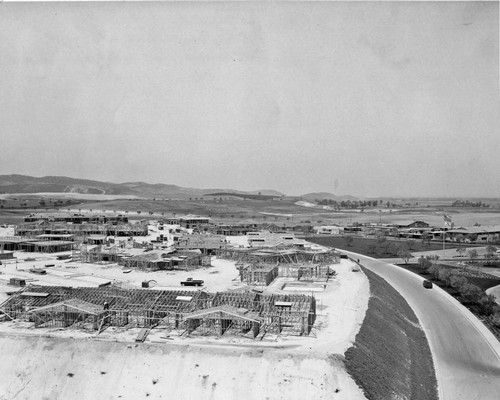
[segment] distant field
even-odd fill
[[[21,220],[24,215],[30,212],[53,211],[57,209],[64,211],[69,208],[73,210],[92,210],[97,213],[103,210],[122,212],[128,211],[129,218],[144,219],[152,211],[157,219],[162,213],[166,216],[193,214],[210,217],[219,222],[236,222],[246,220],[261,222],[269,222],[310,223],[314,225],[328,225],[333,224],[346,225],[356,223],[392,223],[396,222],[422,220],[433,226],[442,226],[444,222],[442,208],[416,206],[412,208],[389,209],[383,206],[363,210],[355,210],[333,211],[307,207],[297,205],[290,201],[254,200],[235,199],[218,201],[196,198],[185,200],[148,199],[126,198],[117,199],[108,195],[89,195],[46,193],[48,194],[28,194],[18,197],[11,195],[0,197],[0,223],[14,223]],[[447,207],[445,212],[452,217],[456,226],[471,226],[477,223],[483,225],[500,225],[500,210],[489,208],[457,208]]]
[[[378,251],[374,252],[370,250],[369,245],[376,243],[377,239],[376,238],[354,237],[350,246],[348,246],[345,238],[341,236],[326,235],[324,236],[320,236],[308,237],[307,240],[321,245],[342,249],[369,256],[375,258],[389,258],[398,257],[397,252],[397,248],[402,248],[407,249],[409,244],[410,243],[411,249],[409,249],[410,253],[416,252],[436,250],[442,250],[443,246],[442,242],[432,241],[429,246],[420,240],[414,240],[409,242],[405,240],[395,240],[388,238],[388,243],[394,244],[393,249],[394,251],[387,252],[381,249]],[[453,244],[446,241],[445,245],[447,249],[457,247]]]

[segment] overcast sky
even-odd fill
[[[342,3],[90,3],[0,4],[0,174],[59,175],[116,182],[141,181],[204,188],[229,188],[242,190],[275,189],[294,196],[315,191],[372,196],[500,196],[499,59],[499,33],[498,2]]]

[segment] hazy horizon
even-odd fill
[[[0,116],[4,152],[0,160],[0,175],[63,176],[119,183],[139,181],[199,188],[223,188],[247,191],[270,189],[293,195],[317,192],[377,197],[500,197],[500,156],[498,2],[399,2],[239,3],[1,3]]]

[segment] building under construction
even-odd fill
[[[148,271],[169,270],[183,270],[188,271],[204,267],[207,267],[211,265],[211,260],[210,256],[205,256],[199,251],[172,251],[168,252],[156,250],[129,257],[122,257],[121,262],[126,268],[135,268]]]
[[[134,223],[120,222],[119,223],[105,222],[98,223],[96,222],[72,223],[57,221],[50,221],[42,220],[40,221],[33,221],[20,224],[15,227],[15,235],[27,238],[31,238],[49,234],[56,235],[63,235],[67,234],[72,235],[80,241],[85,241],[86,238],[92,235],[99,235],[127,237],[136,236],[148,236],[148,226],[146,221]]]
[[[331,250],[318,251],[299,248],[292,246],[281,245],[276,247],[256,249],[252,248],[226,247],[216,250],[217,257],[234,261],[238,263],[290,264],[297,264],[310,262],[315,263],[329,263],[331,264],[340,262],[340,256],[338,252]]]
[[[181,250],[197,250],[201,251],[204,255],[214,255],[218,250],[227,246],[225,236],[219,235],[193,234],[188,235],[183,235],[179,237],[174,239],[177,248]]]
[[[297,279],[299,281],[319,282],[317,281],[327,282],[335,273],[334,269],[330,265],[329,263],[323,263],[309,263],[287,264],[283,264],[279,265],[278,269],[279,269],[278,275],[281,277],[285,277]]]
[[[24,221],[27,222],[46,221],[63,222],[75,224],[92,223],[128,223],[128,217],[124,215],[115,213],[114,215],[94,213],[81,213],[59,212],[53,212],[51,213],[33,213],[25,216]]]
[[[278,265],[260,264],[244,264],[242,263],[236,266],[239,270],[241,283],[243,282],[249,285],[263,285],[267,286],[271,284],[278,275]]]
[[[171,270],[193,270],[211,265],[211,257],[203,254],[198,250],[185,251],[172,249],[168,250],[149,250],[142,247],[132,249],[114,245],[107,246],[103,245],[82,245],[80,248],[80,259],[82,262],[99,264],[116,263],[130,269],[138,269],[146,271]]]
[[[29,285],[21,288],[0,305],[0,313],[4,313],[4,319],[29,321],[34,322],[35,327],[80,327],[92,331],[99,331],[108,326],[152,328],[158,326],[186,335],[240,335],[253,338],[269,333],[283,335],[308,335],[313,327],[316,316],[316,302],[313,296],[299,295],[266,295],[252,291],[210,293],[203,291],[173,291],[142,289],[124,289],[114,285],[97,288],[74,288],[55,286],[39,286]]]

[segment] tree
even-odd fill
[[[450,282],[452,275],[452,271],[448,268],[441,268],[438,274],[438,276],[439,280],[445,283],[448,288],[450,286]]]
[[[483,292],[478,286],[468,283],[463,285],[460,288],[461,295],[467,300],[474,303],[479,301],[483,296]]]
[[[379,251],[386,247],[387,242],[387,238],[385,236],[381,235],[377,236],[377,250],[379,250]]]
[[[474,264],[475,264],[478,257],[478,253],[476,249],[471,249],[467,251],[467,256],[471,259],[471,263]]]
[[[434,262],[432,263],[437,264],[438,259],[439,261],[440,256],[436,254],[432,255],[431,254],[430,259]]]
[[[430,233],[426,232],[424,232],[421,237],[422,243],[427,245],[427,248],[430,248],[430,242],[432,238],[432,235]]]
[[[496,247],[492,245],[488,245],[486,248],[486,252],[489,253],[495,253],[497,249]]]
[[[377,243],[376,243],[372,241],[373,242],[370,242],[367,246],[370,253],[375,253],[377,248]]]
[[[460,291],[460,288],[466,284],[468,284],[468,280],[464,277],[456,273],[452,273],[452,274],[450,278],[450,285],[454,288]]]
[[[395,243],[387,241],[385,245],[385,252],[388,254],[396,254],[397,256],[398,249],[397,245]]]
[[[398,256],[402,258],[404,263],[407,264],[408,264],[409,259],[412,258],[412,255],[408,249],[403,248],[399,248],[397,251]]]
[[[415,244],[415,240],[413,239],[407,238],[406,243],[408,249],[411,250],[413,249]]]
[[[469,242],[474,242],[476,241],[478,236],[476,235],[478,234],[472,233],[467,235],[467,240],[468,238]]]
[[[429,269],[432,264],[432,263],[428,258],[421,256],[418,260],[418,265],[421,272],[425,272]]]
[[[495,246],[490,245],[486,247],[486,252],[484,256],[487,261],[486,260],[486,265],[492,265],[497,259],[496,250],[497,250]]]
[[[484,295],[479,299],[478,303],[481,309],[481,313],[487,316],[492,315],[498,307],[495,296],[491,295]]]
[[[458,247],[457,247],[456,251],[459,253],[459,257],[463,257],[466,251],[466,248],[462,246]]]
[[[436,280],[437,278],[438,280],[440,270],[442,269],[441,265],[437,264],[433,264],[428,268],[428,272],[432,274]]]
[[[500,309],[498,308],[497,308],[494,314],[491,319],[491,322],[494,324],[492,325],[499,326],[500,328]]]
[[[345,234],[344,239],[348,247],[350,247],[352,244],[353,240],[354,240],[352,236],[346,235]]]

